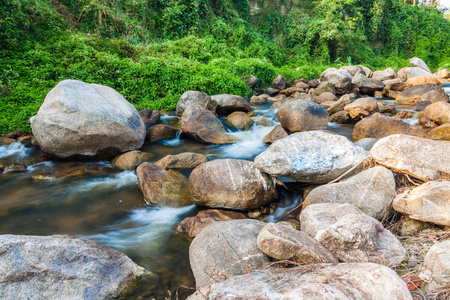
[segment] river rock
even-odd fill
[[[383,71],[379,70],[372,73],[372,79],[380,80],[384,80],[393,79],[397,77],[397,75],[395,71],[391,68],[388,68],[384,70]]]
[[[315,101],[318,105],[319,104],[326,102],[333,102],[339,99],[334,95],[335,94],[328,92],[327,92],[320,94],[315,100]]]
[[[316,203],[351,203],[366,214],[376,219],[381,220],[386,210],[387,210],[396,191],[396,185],[393,173],[389,170],[380,166],[378,166],[362,172],[344,181],[337,183],[322,185],[315,188],[308,194],[303,203],[303,208]]]
[[[408,79],[420,76],[430,76],[430,73],[419,67],[407,67],[405,68],[404,68],[403,72],[401,75],[402,78],[407,79]]]
[[[400,264],[406,255],[406,251],[394,235],[384,228],[380,222],[373,218],[365,214],[351,204],[320,203],[311,205],[302,210],[300,217],[301,230],[311,235],[340,260],[346,262],[371,262],[393,266]]]
[[[210,98],[217,103],[217,108],[216,110],[218,114],[224,114],[226,115],[236,111],[250,112],[251,110],[250,103],[244,98],[240,96],[227,94],[221,94],[219,95],[215,95]]]
[[[150,142],[155,142],[163,140],[168,140],[173,139],[178,131],[179,130],[169,125],[163,124],[156,124],[148,129],[146,135],[146,140]]]
[[[441,78],[445,79],[449,79],[450,77],[450,71],[447,69],[441,69],[443,70],[439,70],[438,75]]]
[[[269,261],[268,257],[257,247],[257,237],[259,232],[266,225],[262,221],[247,219],[249,220],[236,220],[220,222],[216,222],[202,230],[192,242],[189,249],[189,256],[191,268],[195,278],[197,288],[207,286],[215,282],[223,282],[231,277],[262,269]]]
[[[0,146],[4,146],[9,145],[16,142],[16,140],[12,138],[0,137]]]
[[[442,87],[442,83],[437,79],[435,75],[431,75],[431,74],[428,76],[419,76],[411,78],[410,78],[404,83],[408,86],[413,86],[423,84],[434,84]]]
[[[160,205],[172,207],[178,207],[193,204],[189,192],[189,186],[188,179],[182,174],[172,171],[167,171],[149,162],[143,162],[136,170],[138,179],[138,183],[146,201],[149,203],[156,205]]]
[[[417,187],[404,191],[396,196],[393,201],[393,208],[400,213],[407,214],[410,218],[445,226],[450,226],[450,181],[444,180],[438,180],[425,183]]]
[[[370,77],[371,73],[372,75],[372,70],[369,68],[365,66],[361,65],[356,65],[360,68],[364,75],[367,75],[365,76]]]
[[[412,104],[419,101],[430,101],[434,103],[439,101],[448,102],[449,98],[448,96],[442,88],[434,84],[423,84],[412,86],[406,89],[398,95],[395,99],[395,103],[400,104]]]
[[[336,90],[334,86],[331,82],[322,82],[316,89],[315,87],[314,94],[315,96],[319,96],[323,93],[328,92],[334,94],[336,94]]]
[[[216,222],[223,221],[227,221],[241,219],[246,219],[246,216],[243,214],[238,212],[216,209],[209,209],[201,211],[194,217],[189,217],[180,222],[177,227],[176,232],[178,234],[187,234],[191,238],[195,237],[204,229],[210,225]]]
[[[159,111],[155,111],[148,109],[142,109],[144,110],[140,110],[138,113],[145,125],[147,129],[148,128],[153,125],[157,124],[160,120],[160,115],[161,115]]]
[[[204,163],[193,170],[189,178],[190,191],[195,204],[212,208],[221,208],[239,210],[250,210],[257,209],[262,206],[277,198],[277,193],[275,180],[268,175],[260,172],[256,167],[253,162],[244,160],[232,159],[218,159]]]
[[[266,103],[268,98],[254,95],[255,96],[252,96],[249,103],[251,104],[258,105],[264,104]]]
[[[286,131],[281,125],[278,125],[274,127],[274,128],[264,139],[264,143],[268,144],[272,144],[275,141],[286,137],[289,135]]]
[[[401,120],[391,117],[384,116],[379,114],[377,116],[376,114],[369,117],[363,119],[357,123],[356,123],[352,134],[352,138],[355,142],[363,138],[373,138],[380,139],[387,136],[395,134],[401,134],[417,136],[422,137],[427,137],[427,132],[423,129],[419,127],[413,126]]]
[[[367,157],[367,153],[361,147],[357,147],[345,137],[328,132],[320,131],[310,131],[306,132],[295,133],[285,138],[276,141],[266,150],[255,158],[255,165],[263,172],[278,177],[286,177],[297,181],[313,183],[326,183],[338,177],[359,162]]]
[[[358,66],[351,65],[349,66],[344,66],[339,69],[341,69],[345,70],[350,73],[351,76],[353,77],[357,72],[361,72],[362,70],[363,69]]]
[[[383,89],[383,83],[381,80],[372,78],[368,78],[370,79],[365,79],[360,82],[359,91],[363,94],[374,95],[375,91],[382,91]]]
[[[326,263],[338,263],[338,261],[332,254],[313,238],[306,233],[300,231],[288,226],[278,225],[273,223],[269,223],[261,229],[258,235],[257,242],[258,248],[265,254],[278,260],[287,260],[295,262],[297,264]]]
[[[211,100],[211,98],[208,94],[197,91],[188,91],[183,93],[180,99],[177,104],[176,108],[176,112],[177,116],[181,117],[188,106],[194,104],[198,105],[205,109],[215,113],[216,112],[217,104],[216,102]]]
[[[358,121],[364,118],[369,116],[370,114],[369,112],[362,109],[358,107],[354,108],[352,108],[348,110],[349,115],[352,120],[357,122]]]
[[[429,138],[435,140],[443,140],[450,141],[450,123],[445,123],[447,124],[444,124],[432,129],[429,133]]]
[[[348,122],[351,118],[349,112],[345,111],[340,111],[330,116],[329,121],[330,122],[336,122],[334,123],[344,124]]]
[[[343,111],[345,106],[351,103],[351,99],[349,95],[347,94],[345,95],[344,95],[340,98],[331,106],[327,109],[327,113],[330,115],[332,115],[340,111]]]
[[[410,112],[406,110],[402,110],[404,111],[399,111],[395,116],[396,119],[407,119],[412,118],[412,116],[411,112]]]
[[[133,170],[137,168],[141,163],[148,161],[154,156],[152,153],[144,152],[142,152],[138,150],[134,150],[123,154],[115,158],[111,163],[111,165],[118,168],[122,170]]]
[[[327,128],[328,120],[328,114],[324,108],[317,104],[309,100],[303,99],[292,99],[285,102],[277,112],[277,118],[278,120],[284,128],[291,132],[296,132]]]
[[[235,143],[236,140],[233,136],[226,134],[226,129],[217,117],[211,112],[196,104],[190,104],[184,111],[181,120],[182,125],[181,128],[183,135],[201,142],[209,144],[226,144]]]
[[[234,127],[237,129],[242,130],[244,131],[249,130],[252,128],[253,122],[249,116],[244,112],[241,111],[237,111],[232,113],[227,117],[227,122],[228,122]]]
[[[363,148],[364,150],[369,151],[371,150],[374,145],[378,140],[374,138],[363,138],[354,143],[355,145]]]
[[[328,82],[332,83],[336,90],[337,95],[338,94],[344,94],[350,90],[352,81],[352,78],[349,72],[343,69],[338,70],[334,68],[329,68],[322,72],[322,73],[320,77],[320,81],[324,82]]]
[[[444,102],[436,102],[430,105],[429,105],[425,108],[423,112],[422,117],[428,118],[435,122],[435,123],[440,124],[450,123],[450,103]]]
[[[273,89],[282,90],[286,88],[286,78],[281,75],[277,75],[277,77],[273,80],[272,85],[272,87]]]
[[[110,87],[94,84],[89,84],[75,80],[65,80],[58,83],[47,95],[36,116],[31,118],[30,122],[33,133],[37,140],[42,151],[48,156],[63,159],[95,158],[106,159],[122,152],[141,148],[145,137],[145,126],[135,108],[121,95]]]
[[[4,167],[4,171],[9,173],[13,173],[26,172],[27,170],[27,169],[26,165],[14,163],[14,164],[5,165]]]
[[[356,75],[352,75],[352,84],[356,85],[360,84],[360,83],[368,78],[368,77],[361,72],[362,71],[358,71],[354,74]]]
[[[424,267],[432,272],[432,281],[430,285],[436,289],[440,287],[444,287],[450,284],[450,240],[447,240],[437,243],[431,247],[425,257],[424,262]]]
[[[358,99],[351,103],[345,106],[344,109],[346,111],[350,111],[350,110],[355,108],[359,108],[368,112],[371,113],[378,111],[378,102],[375,98],[367,97],[366,98],[362,98]]]
[[[204,155],[200,153],[184,152],[186,153],[182,153],[175,155],[168,155],[164,157],[154,164],[165,170],[174,169],[186,170],[193,169],[203,163],[207,162],[208,158]]]
[[[372,157],[380,164],[392,169],[409,174],[425,181],[450,178],[450,158],[448,154],[450,151],[450,142],[444,141],[436,141],[429,139],[400,134],[395,134],[379,140],[370,151]]]
[[[1,235],[0,240],[1,255],[0,260],[0,288],[1,298],[10,300],[23,299],[110,299],[120,296],[124,296],[135,289],[139,278],[151,274],[136,264],[124,254],[116,251],[111,248],[89,239],[81,239],[70,235],[37,236]]]
[[[340,264],[316,264],[291,268],[272,268],[234,277],[222,283],[216,283],[199,290],[187,299],[192,300],[204,300],[205,296],[209,299],[266,299],[270,300],[289,299],[301,300],[320,299],[382,299],[413,300],[404,281],[391,269],[381,265],[369,263],[342,263]]]
[[[413,67],[417,67],[421,68],[431,74],[431,71],[427,65],[424,61],[417,57],[414,57],[410,59],[410,62]]]

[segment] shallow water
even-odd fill
[[[140,296],[146,299],[163,299],[168,289],[174,294],[176,289],[182,285],[195,286],[189,265],[188,254],[189,240],[174,235],[177,224],[185,217],[195,215],[200,209],[194,206],[180,208],[173,208],[150,206],[145,202],[137,184],[137,177],[135,171],[121,171],[104,162],[47,162],[38,149],[15,143],[8,146],[0,146],[0,164],[22,163],[27,165],[27,173],[0,173],[0,234],[21,234],[36,235],[71,234],[98,241],[114,248],[130,256],[135,262],[158,275],[158,279],[143,286],[131,299]],[[143,144],[142,151],[153,153],[153,162],[169,154],[176,154],[189,151],[203,153],[211,159],[226,158],[236,158],[252,160],[268,147],[261,141],[277,125],[276,114],[277,110],[269,109],[266,104],[255,111],[258,118],[265,118],[271,121],[272,125],[267,127],[254,125],[250,131],[237,131],[232,129],[222,120],[230,133],[239,141],[235,144],[219,146],[206,145],[189,140],[184,140],[177,136],[174,140]],[[289,193],[281,191],[280,203],[272,215],[268,216],[266,220],[270,222],[276,221],[300,202],[299,193]],[[351,139],[353,125],[349,124],[343,125],[328,123],[328,129]],[[176,127],[180,127],[178,117],[163,115],[161,121]],[[181,300],[193,291],[184,289],[180,296]],[[410,106],[396,106],[398,110],[411,110]],[[417,119],[408,119],[404,122],[416,124]],[[391,100],[382,100],[391,105]],[[39,178],[35,175],[44,175]],[[450,87],[445,88],[450,92]]]

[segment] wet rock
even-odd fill
[[[328,92],[334,94],[336,94],[336,90],[334,86],[331,82],[322,82],[316,89],[315,87],[314,94],[315,96],[319,96],[323,93]]]
[[[339,99],[334,95],[335,94],[328,92],[327,92],[320,94],[315,100],[315,102],[318,104],[320,104],[324,102],[333,102]]]
[[[357,123],[356,122],[352,136],[353,140],[357,141],[363,138],[374,138],[378,139],[395,134],[399,134],[412,135],[422,137],[427,137],[426,131],[419,127],[413,126],[401,120],[394,118],[381,115],[373,115],[363,119]]]
[[[407,119],[412,118],[412,116],[411,112],[404,110],[399,112],[395,115],[396,120],[397,119]]]
[[[233,211],[222,210],[218,209],[209,209],[201,211],[194,217],[189,217],[180,222],[177,227],[176,232],[178,234],[187,234],[191,238],[195,237],[204,229],[214,223],[222,221],[227,221],[241,219],[246,219],[245,215],[241,213]]]
[[[47,174],[34,174],[36,175],[32,175],[32,180],[35,182],[43,182],[54,181],[58,179],[55,175]]]
[[[294,86],[285,89],[281,91],[280,90],[280,95],[282,94],[286,96],[291,96],[296,93],[304,93],[305,91],[305,89],[300,87]],[[278,94],[277,96],[279,96]]]
[[[281,125],[278,125],[274,127],[274,128],[264,139],[264,143],[268,144],[272,144],[273,143],[277,140],[287,137],[289,135],[286,131]]]
[[[219,95],[215,95],[210,98],[217,103],[217,110],[216,110],[218,114],[224,114],[226,115],[236,111],[250,112],[251,110],[250,103],[244,98],[240,96],[227,94],[221,94]]]
[[[431,74],[431,72],[429,68],[425,62],[419,58],[418,57],[414,57],[410,59],[410,62],[413,67],[417,67],[421,68]]]
[[[443,141],[436,141],[429,139],[400,134],[396,134],[384,138],[378,141],[371,150],[371,154],[377,163],[384,165],[392,169],[409,174],[425,181],[441,179],[442,178],[450,178],[450,158],[448,154],[450,150],[450,143]]]
[[[420,102],[416,102],[412,105],[411,109],[417,111],[421,111],[423,110],[433,102],[429,101],[418,101]]]
[[[371,97],[367,97],[365,98],[361,98],[345,106],[344,109],[346,111],[350,111],[350,110],[355,108],[359,108],[368,112],[368,113],[372,113],[378,111],[378,103],[376,99]]]
[[[435,123],[440,124],[450,123],[450,103],[444,102],[436,102],[426,107],[424,111],[422,116],[426,118],[428,118],[435,122]]]
[[[407,214],[410,218],[445,226],[450,226],[450,181],[444,180],[434,181],[428,182],[412,189],[407,190],[397,195],[396,196],[393,201],[393,206],[395,210],[403,214]]]
[[[216,112],[217,104],[215,101],[212,101],[210,96],[204,93],[197,91],[188,91],[183,93],[180,99],[177,104],[176,108],[176,112],[177,116],[181,117],[186,109],[190,106],[194,104],[199,106],[214,113]]]
[[[388,114],[392,115],[396,113],[396,109],[395,106],[391,105],[386,105],[382,104],[384,105],[379,106],[379,112],[383,114]],[[381,100],[380,102],[378,102],[380,105]]]
[[[136,170],[138,179],[138,183],[146,201],[152,204],[173,207],[178,207],[193,204],[189,193],[189,186],[188,179],[182,174],[172,171],[167,171],[149,162],[145,162],[138,166]]]
[[[375,91],[382,91],[383,89],[383,83],[381,80],[377,79],[370,78],[370,79],[361,80],[359,88],[360,93],[370,95],[374,95]]]
[[[15,142],[16,142],[16,140],[11,138],[1,137],[0,138],[0,146],[4,146],[9,145]]]
[[[364,150],[369,151],[371,150],[373,146],[378,140],[374,138],[363,138],[354,143],[355,145],[363,148]]]
[[[443,140],[450,141],[450,123],[445,123],[447,124],[444,124],[432,129],[429,133],[429,138],[435,140]]]
[[[236,140],[233,136],[226,134],[225,128],[218,118],[211,112],[196,104],[190,104],[185,110],[181,118],[182,127],[181,128],[183,135],[201,142],[209,144],[228,144],[236,142]]]
[[[272,84],[272,88],[275,89],[282,90],[286,88],[286,81],[285,77],[281,76],[282,75],[277,75],[277,77],[273,80]]]
[[[438,72],[438,76],[441,78],[446,79],[450,78],[450,71],[447,69],[443,69]]]
[[[312,190],[305,199],[302,207],[305,208],[312,204],[321,203],[351,203],[366,214],[376,219],[381,220],[386,210],[387,210],[396,191],[396,183],[392,172],[384,167],[378,166],[362,172],[344,181],[336,183],[323,185],[317,187]]]
[[[393,266],[400,264],[404,259],[406,252],[395,236],[383,227],[381,223],[375,219],[365,214],[358,209],[349,204],[321,203],[308,206],[302,211],[300,216],[301,230],[311,235],[340,260],[346,262],[371,262]]]
[[[330,116],[329,121],[330,122],[335,122],[340,124],[344,124],[348,122],[350,120],[350,116],[349,112],[345,111],[340,111]]]
[[[327,113],[330,115],[332,115],[340,111],[343,111],[345,106],[351,103],[351,99],[349,95],[343,95],[343,96],[331,106],[327,109]]]
[[[111,163],[111,165],[120,169],[125,170],[133,170],[135,169],[142,163],[150,160],[154,155],[150,153],[144,152],[142,152],[138,150],[134,150],[123,154],[115,158]]]
[[[27,167],[25,165],[21,164],[11,164],[4,166],[4,172],[14,173],[25,172],[27,171]]]
[[[273,121],[270,120],[266,118],[262,118],[258,120],[256,120],[256,125],[259,126],[270,127],[274,125]]]
[[[277,118],[281,125],[289,131],[292,132],[296,132],[327,128],[328,120],[328,115],[325,109],[324,109],[319,105],[311,101],[304,99],[293,99],[285,102],[280,108],[277,113]]]
[[[265,254],[278,260],[287,260],[292,261],[298,264],[325,263],[338,263],[338,261],[332,254],[313,238],[306,233],[293,229],[292,227],[269,223],[262,228],[258,235],[257,242],[258,248]]]
[[[190,190],[195,205],[213,208],[221,208],[239,210],[249,210],[256,209],[267,204],[278,196],[275,184],[275,180],[268,175],[260,172],[255,166],[253,162],[244,160],[230,159],[218,159],[204,163],[193,170],[189,178]]]
[[[199,288],[210,285],[215,282],[221,282],[238,275],[245,274],[248,276],[248,272],[262,269],[269,261],[268,257],[257,247],[257,235],[264,226],[264,221],[250,220],[236,220],[214,223],[203,230],[195,237],[190,246],[189,253],[190,265],[196,281],[196,286]]]
[[[232,113],[227,117],[227,122],[228,122],[234,127],[237,129],[242,130],[244,131],[249,130],[252,128],[253,122],[248,115],[244,112],[241,111],[237,111]]]
[[[158,124],[151,127],[147,130],[146,136],[146,140],[150,142],[155,142],[163,140],[169,140],[173,139],[178,131],[179,130],[171,126],[164,124]]]
[[[148,128],[153,125],[158,123],[160,120],[160,112],[158,111],[153,111],[149,109],[143,109],[145,110],[140,110],[138,113],[145,125],[147,129]]]
[[[186,153],[181,153],[177,155],[168,155],[154,163],[161,168],[166,170],[173,169],[187,170],[192,169],[208,161],[208,158],[204,155],[199,153],[185,152]]]
[[[253,95],[255,96],[252,96],[249,103],[251,104],[258,105],[265,104],[267,100],[267,99],[268,98],[259,96]]]
[[[450,240],[446,240],[438,243],[432,246],[428,252],[425,257],[424,264],[425,269],[432,271],[432,281],[430,285],[429,284],[429,289],[434,290],[440,287],[444,287],[450,283]]]
[[[405,84],[408,86],[413,86],[423,84],[434,84],[442,87],[442,83],[433,75],[430,74],[429,76],[419,76],[408,79]]]
[[[328,68],[321,74],[320,79],[323,82],[328,82],[332,83],[336,90],[337,95],[338,94],[344,94],[350,90],[351,88],[352,78],[349,72],[345,70],[342,69],[338,70],[334,68]]]
[[[47,95],[36,116],[29,119],[32,129],[42,151],[49,156],[65,159],[93,157],[103,159],[109,158],[122,152],[141,148],[145,137],[145,126],[136,109],[117,92],[110,87],[93,84],[89,84],[75,80],[64,80],[57,84]]]
[[[367,157],[367,153],[361,148],[356,146],[345,137],[331,133],[322,131],[309,131],[307,132],[295,133],[285,138],[276,141],[266,150],[255,158],[255,165],[263,172],[276,177],[286,177],[300,182],[319,183],[326,183],[338,177],[363,159]]]
[[[278,109],[286,102],[281,100],[279,101],[278,101],[272,104],[269,108],[270,109]]]
[[[379,70],[372,73],[372,79],[380,80],[384,80],[393,79],[397,77],[397,75],[395,71],[391,68],[388,68],[384,70],[383,71]]]
[[[380,265],[369,263],[342,263],[340,264],[317,264],[292,268],[279,268],[258,271],[248,274],[233,277],[222,283],[216,283],[199,290],[187,299],[192,300],[203,300],[206,294],[211,299],[267,299],[271,300],[286,299],[306,300],[315,299],[382,299],[413,300],[404,281],[390,268]]]
[[[434,103],[439,101],[448,102],[449,100],[448,96],[442,88],[434,84],[422,84],[420,85],[413,86],[406,89],[400,94],[395,98],[395,103],[400,104],[412,104],[419,101],[430,101]]]
[[[125,255],[95,241],[86,239],[82,239],[67,235],[37,236],[1,235],[0,239],[0,247],[1,251],[0,262],[1,275],[0,292],[3,299],[111,299],[119,296],[123,297],[134,290],[140,277],[150,274]]]

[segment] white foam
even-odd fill
[[[293,196],[291,200],[291,204],[287,206],[283,207],[280,206],[268,217],[267,221],[268,223],[272,223],[276,222],[286,213],[290,210],[294,208],[298,205],[300,198],[300,196]]]
[[[95,179],[84,180],[71,185],[69,188],[70,192],[75,193],[93,191],[92,190],[106,192],[104,191],[117,190],[126,187],[131,187],[137,185],[137,176],[135,171],[125,171],[117,174],[111,177],[107,177]]]
[[[16,142],[9,145],[4,146],[0,146],[0,159],[8,157],[15,156],[19,158],[24,158],[28,156],[31,150],[31,148],[27,148],[22,144],[18,142]]]
[[[418,119],[400,119],[403,121],[411,125],[416,126],[419,124],[419,123]]]

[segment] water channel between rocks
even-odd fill
[[[121,171],[104,162],[59,162],[45,161],[38,149],[26,147],[18,142],[7,146],[0,146],[0,164],[22,163],[28,166],[25,173],[0,173],[0,234],[50,235],[55,234],[70,234],[85,238],[94,239],[128,255],[138,264],[157,274],[159,278],[152,282],[147,282],[131,299],[163,299],[169,289],[173,295],[180,286],[194,287],[195,284],[190,269],[188,255],[189,240],[174,235],[177,224],[186,217],[194,215],[200,210],[193,205],[181,208],[155,207],[147,205],[137,184],[137,177],[135,171]],[[196,152],[206,154],[209,159],[228,158],[235,158],[252,160],[268,147],[262,141],[277,123],[276,110],[267,108],[269,105],[254,107],[258,117],[270,119],[273,123],[271,127],[255,126],[249,131],[235,131],[230,133],[238,139],[237,144],[217,146],[204,145],[193,141],[176,139],[155,143],[145,143],[141,151],[154,153],[153,162],[167,155],[188,152]],[[283,193],[279,208],[271,215],[266,217],[266,221],[273,222],[282,216],[284,212],[297,204],[300,199],[299,195]],[[351,139],[353,125],[344,125],[329,123],[328,129]],[[163,116],[160,121],[179,128],[178,118],[171,116]],[[32,176],[38,174],[50,174],[60,179],[41,181],[33,180]],[[394,104],[398,110],[408,110],[412,112],[410,105],[396,106],[392,100],[381,99],[388,104]],[[184,299],[194,291],[180,287],[180,299]],[[417,126],[417,119],[409,119],[406,122]],[[450,94],[450,88],[447,84],[445,91]]]

